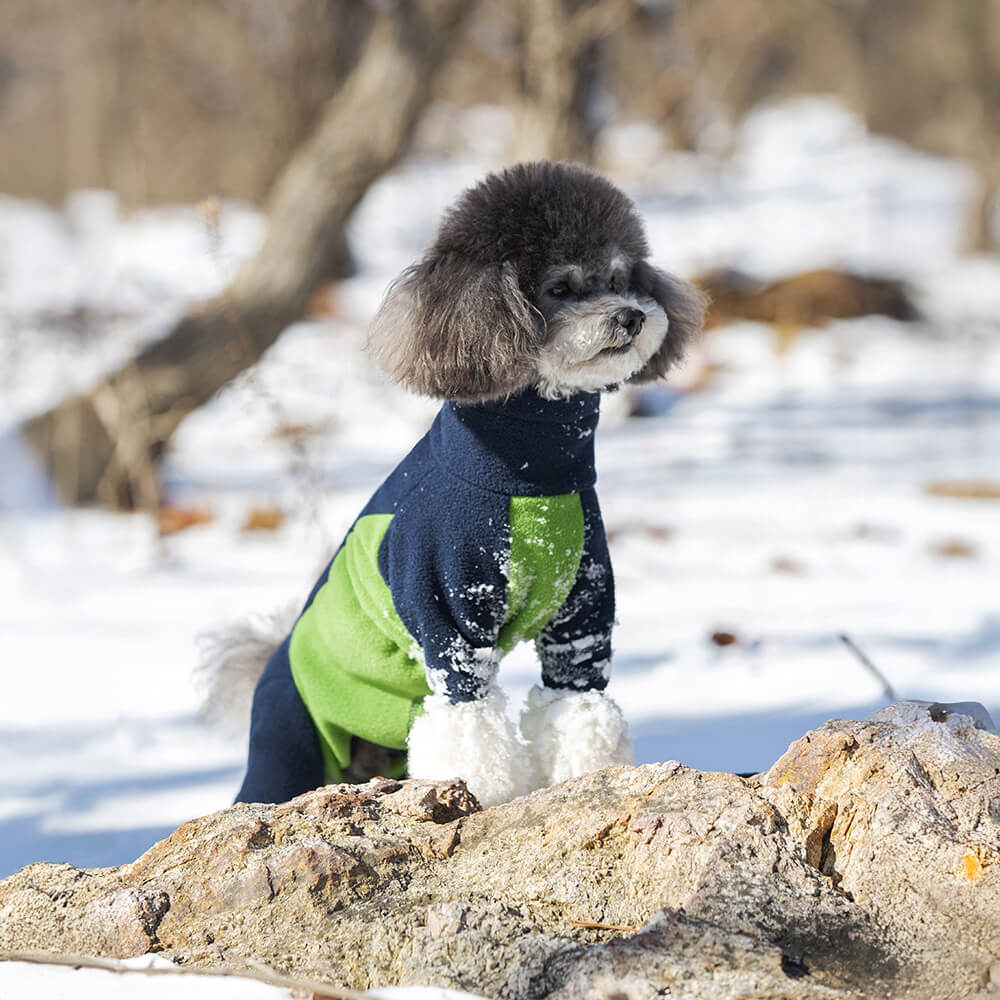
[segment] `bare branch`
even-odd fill
[[[890,703],[894,703],[900,700],[898,695],[886,677],[853,641],[845,634],[841,634],[839,638],[881,685],[883,689],[883,693]]]

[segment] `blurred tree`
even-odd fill
[[[838,94],[865,119],[872,131],[898,138],[918,148],[967,160],[975,169],[979,187],[970,203],[967,247],[973,250],[1000,250],[996,218],[1000,185],[1000,2],[996,0],[739,0],[704,0],[677,2],[678,18],[674,30],[691,42],[699,85],[707,99],[702,101],[702,122],[731,125],[764,100],[800,93],[829,92]]]
[[[160,502],[156,462],[180,421],[259,357],[289,324],[302,317],[315,290],[342,268],[345,223],[370,184],[403,155],[430,94],[432,81],[470,0],[411,0],[377,6],[375,20],[353,71],[328,104],[311,136],[297,149],[277,179],[267,203],[268,225],[262,248],[242,266],[223,296],[181,319],[165,337],[151,344],[87,395],[71,398],[25,423],[24,434],[46,464],[63,502],[153,508]]]
[[[68,192],[81,187],[113,188],[124,205],[198,200],[209,193],[260,201],[294,148],[308,136],[329,97],[352,70],[372,21],[372,5],[352,0],[98,0],[4,0],[0,5],[0,191],[58,201]]]
[[[968,159],[977,173],[978,189],[972,198],[966,234],[968,250],[1000,252],[1000,231],[995,222],[1000,202],[1000,2],[996,0],[837,0],[832,7],[850,27],[857,41],[862,79],[863,110],[872,129],[927,150]]]
[[[591,162],[599,123],[595,109],[603,44],[607,38],[634,17],[639,5],[637,0],[518,0],[517,7],[520,38],[519,50],[519,92],[515,103],[516,131],[511,156],[513,160],[555,159]]]
[[[616,100],[630,115],[656,123],[667,133],[674,147],[689,150],[697,149],[701,129],[707,120],[703,89],[700,85],[696,55],[688,33],[678,29],[686,3],[681,0],[648,0],[640,5],[635,15],[608,42],[609,75]]]
[[[856,108],[863,102],[857,39],[832,5],[838,0],[723,0],[690,0],[676,3],[677,17],[672,30],[692,53],[686,61],[693,68],[701,98],[693,137],[698,148],[706,144],[711,152],[726,153],[724,137],[732,135],[732,126],[762,102],[795,94],[822,91],[839,93]]]

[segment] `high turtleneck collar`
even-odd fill
[[[510,495],[554,495],[577,492],[593,486],[596,480],[594,461],[594,436],[599,416],[600,393],[580,393],[564,399],[551,400],[540,397],[533,388],[506,399],[473,405],[445,402],[430,431],[432,452],[444,470],[478,486]]]

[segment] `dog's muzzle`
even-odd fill
[[[647,315],[640,309],[628,307],[619,310],[611,316],[611,335],[609,345],[605,350],[614,353],[629,349],[642,330]]]

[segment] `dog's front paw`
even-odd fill
[[[484,808],[516,798],[530,790],[526,750],[506,712],[506,698],[498,688],[492,688],[485,698],[453,704],[443,694],[424,698],[424,713],[414,720],[408,739],[408,772],[411,777],[434,779],[462,778]]]
[[[545,787],[607,766],[633,764],[634,756],[626,722],[619,706],[611,699],[599,691],[574,691],[533,686],[521,715],[521,730],[534,765],[535,787]]]

